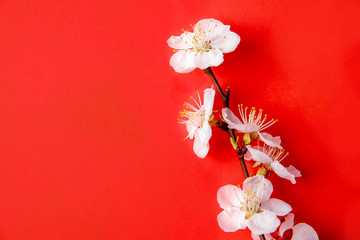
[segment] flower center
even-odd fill
[[[194,35],[192,35],[192,38],[188,32],[189,31],[184,31],[184,29],[182,29],[185,33],[187,37],[187,41],[184,43],[188,44],[189,48],[188,49],[197,53],[209,52],[212,49],[216,50],[211,45],[211,33],[212,33],[210,29],[204,30],[206,29],[202,29],[200,25],[197,26],[196,24],[194,25],[190,24],[194,31],[193,30]],[[213,24],[211,19],[211,21],[211,27]],[[214,26],[217,27],[217,25]],[[223,37],[226,38],[226,36]]]
[[[198,109],[196,108],[192,105],[186,102],[184,103],[185,109],[181,112],[180,113],[180,117],[185,118],[184,120],[179,120],[179,123],[183,123],[187,125],[193,125],[196,127],[202,127],[203,123],[205,119],[205,109],[201,108]]]
[[[187,31],[185,31],[188,41],[184,42],[190,46],[188,50],[193,51],[197,53],[209,52],[211,48],[212,49],[216,49],[211,46],[211,40],[206,40],[204,39],[208,39],[208,35],[203,32],[201,32],[201,28],[197,29],[199,28],[194,27],[194,34],[191,38]],[[188,43],[191,42],[191,44]]]
[[[191,127],[193,132],[194,131],[198,128],[202,127],[205,120],[205,109],[202,105],[200,96],[198,92],[197,91],[198,97],[198,101],[197,101],[191,96],[190,98],[195,102],[196,106],[193,105],[187,102],[184,103],[185,108],[184,110],[180,112],[180,117],[183,119],[178,119],[178,123],[185,124],[186,124],[187,127]],[[193,135],[190,131],[189,136]]]
[[[259,128],[258,132],[259,131],[261,131],[269,127],[279,120],[277,120],[271,119],[270,121],[266,121],[267,119],[267,114],[264,114],[264,117],[262,117],[262,109],[259,109],[258,113],[256,114],[257,110],[253,107],[252,107],[248,115],[247,113],[248,107],[243,108],[243,104],[239,105],[238,105],[240,116],[244,124],[249,125],[254,124],[258,126]]]
[[[247,191],[243,191],[243,192],[242,196],[239,196],[234,189],[234,191],[240,203],[240,206],[232,206],[239,208],[246,213],[245,218],[246,219],[247,219],[251,218],[254,214],[262,212],[261,207],[260,209],[261,201],[257,193],[257,188],[254,191],[252,186]]]
[[[200,40],[195,40],[194,45],[195,45],[193,49],[191,49],[197,53],[209,52],[212,47],[210,44],[211,41],[201,41],[201,38],[199,37]],[[197,36],[194,36],[194,40],[195,38]]]
[[[248,219],[254,215],[255,214],[261,212],[260,205],[260,199],[256,196],[256,192],[252,192],[251,189],[249,191],[245,192],[246,196],[246,200],[243,208],[246,213],[245,218]]]
[[[281,150],[275,147],[270,147],[266,145],[263,146],[264,150],[264,153],[268,155],[273,161],[277,161],[280,162],[290,153],[288,152],[284,153],[286,152],[283,150]]]
[[[210,46],[211,40],[207,40],[205,39],[210,39],[211,32],[210,28],[206,33],[200,26],[199,28],[195,26],[193,27],[194,31],[194,35],[195,34],[193,37],[192,42],[194,45],[193,51],[196,51],[196,53],[209,52],[210,48],[211,50],[212,48],[211,44]]]

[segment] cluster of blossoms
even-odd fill
[[[281,200],[270,197],[273,191],[273,186],[267,178],[273,172],[280,177],[288,180],[295,184],[296,178],[301,176],[301,172],[292,166],[285,167],[281,163],[287,155],[281,145],[281,140],[279,136],[274,137],[270,134],[263,131],[277,122],[277,120],[269,119],[262,109],[249,108],[238,105],[240,119],[228,108],[228,95],[224,95],[214,76],[210,76],[223,100],[224,106],[217,120],[213,110],[215,95],[215,90],[211,88],[204,89],[203,102],[199,93],[196,100],[192,96],[193,103],[185,103],[185,109],[180,114],[179,123],[185,124],[188,134],[186,138],[194,139],[193,151],[200,158],[206,157],[210,148],[209,141],[212,135],[212,126],[217,126],[230,134],[231,143],[236,151],[244,154],[238,156],[240,161],[253,161],[253,168],[257,168],[257,174],[249,178],[245,164],[244,174],[246,178],[241,188],[233,185],[227,185],[220,188],[217,194],[217,201],[223,210],[217,217],[219,227],[228,233],[247,228],[251,230],[253,239],[272,239],[317,240],[318,236],[312,227],[304,223],[294,225],[294,214],[290,213],[292,209],[290,205]],[[166,43],[173,48],[175,53],[170,60],[170,64],[176,72],[186,73],[198,68],[212,73],[210,68],[220,65],[224,60],[223,53],[231,52],[235,50],[240,41],[240,37],[230,30],[230,26],[226,25],[215,19],[204,19],[193,25],[193,32],[184,31],[180,36],[171,36]],[[242,138],[240,142],[234,138],[235,133]]]

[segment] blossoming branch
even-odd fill
[[[193,151],[200,158],[205,158],[210,149],[210,141],[212,134],[212,127],[222,130],[230,135],[230,142],[241,165],[245,179],[241,188],[231,184],[221,187],[217,193],[217,201],[223,210],[217,217],[219,227],[226,232],[234,232],[240,229],[250,229],[253,239],[269,240],[273,239],[294,240],[315,240],[319,239],[314,229],[305,223],[294,224],[294,215],[291,206],[280,199],[270,198],[273,191],[273,186],[269,179],[270,175],[274,173],[280,177],[288,180],[295,184],[295,178],[301,177],[301,172],[292,165],[285,167],[282,163],[288,155],[281,145],[281,140],[279,136],[274,136],[264,131],[278,121],[273,118],[269,119],[262,109],[249,108],[242,105],[238,105],[239,118],[229,107],[230,87],[223,91],[210,67],[219,66],[224,60],[223,54],[234,51],[240,42],[240,36],[230,30],[230,25],[225,25],[216,19],[204,19],[191,26],[193,31],[184,30],[180,36],[171,36],[167,42],[170,47],[174,49],[174,53],[170,60],[170,64],[177,73],[188,73],[197,68],[202,69],[210,78],[222,100],[223,106],[219,115],[213,111],[215,96],[215,91],[212,87],[204,90],[202,97],[198,91],[197,97],[191,97],[191,101],[184,104],[185,108],[180,114],[178,122],[185,125],[188,133],[186,138],[194,139]],[[253,162],[252,168],[257,170],[256,174],[250,177],[244,160]]]

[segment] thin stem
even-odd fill
[[[213,82],[222,99],[224,106],[225,107],[229,107],[229,91],[228,89],[225,95],[221,87],[215,77],[215,76],[212,71],[211,67],[208,68],[203,70],[205,73],[209,75],[209,76]]]
[[[262,234],[263,235],[259,235],[260,239],[262,240],[266,240],[265,236]]]
[[[227,89],[225,93],[224,93],[215,76],[212,71],[211,67],[204,69],[204,72],[210,77],[222,99],[224,107],[230,108],[229,107],[230,90],[228,87]],[[236,152],[242,168],[245,178],[249,178],[249,174],[244,160],[244,153],[245,155],[247,149],[243,146],[241,148],[237,146]],[[233,140],[234,142],[236,141],[236,137],[233,129],[228,128],[227,131],[230,136]]]

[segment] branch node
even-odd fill
[[[216,127],[217,127],[222,130],[224,131],[228,131],[228,124],[227,123],[222,121],[218,121]]]
[[[226,88],[225,92],[225,96],[229,99],[230,95],[230,86]]]

